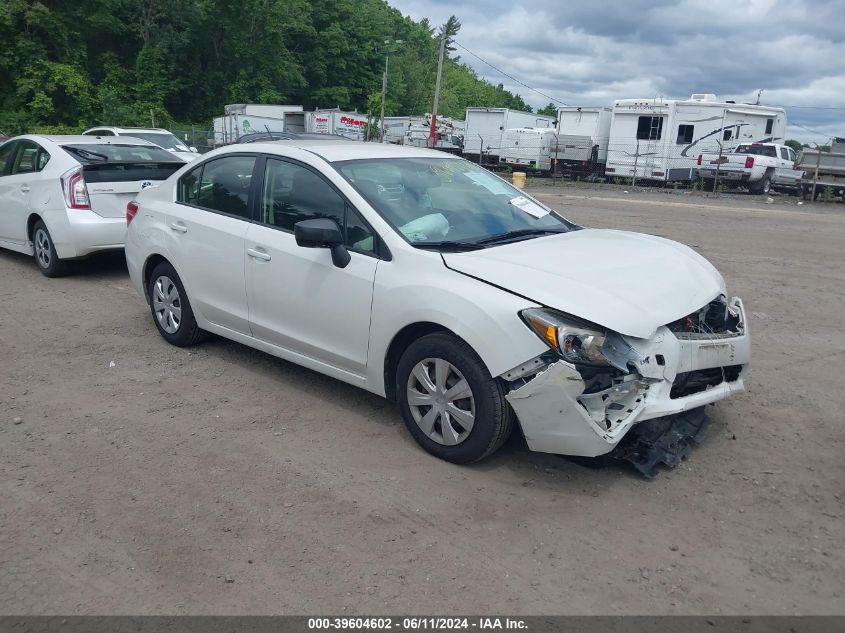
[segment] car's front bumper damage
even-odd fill
[[[543,452],[592,457],[610,453],[636,424],[644,421],[687,412],[744,390],[744,376],[751,354],[748,324],[742,301],[735,297],[726,305],[735,322],[731,332],[702,334],[674,332],[667,326],[661,326],[649,340],[615,335],[605,355],[617,369],[606,375],[591,375],[560,359],[540,362],[535,359],[500,376],[512,386],[506,397],[516,413],[529,448]]]

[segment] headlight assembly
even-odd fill
[[[594,326],[581,322],[551,310],[539,308],[534,308],[521,311],[520,316],[535,333],[554,350],[558,352],[566,361],[579,364],[600,365],[610,365],[600,348],[605,344],[606,332],[602,331]]]

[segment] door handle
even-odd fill
[[[171,230],[176,231],[182,233],[186,233],[188,229],[182,222],[175,222],[170,224],[170,226]]]
[[[25,184],[20,186],[20,191],[24,193],[26,193],[30,192],[31,188],[27,185]]]
[[[260,250],[256,248],[247,248],[247,254],[251,257],[263,261],[270,261],[271,257],[266,251]]]

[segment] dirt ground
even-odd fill
[[[392,405],[362,391],[226,340],[214,339],[188,351],[168,346],[155,331],[145,304],[130,288],[121,254],[87,260],[69,279],[42,278],[29,258],[2,251],[0,263],[0,614],[285,614],[325,613],[712,614],[832,614],[845,612],[843,377],[845,373],[845,206],[803,204],[780,196],[770,205],[753,196],[707,197],[693,194],[537,183],[532,191],[578,223],[655,233],[690,244],[714,262],[750,311],[755,353],[747,393],[707,409],[714,423],[689,462],[650,481],[622,465],[593,470],[557,456],[529,452],[517,433],[493,459],[463,468],[432,459],[415,445]]]

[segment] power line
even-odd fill
[[[453,39],[452,43],[465,51],[502,75],[510,79],[516,83],[546,98],[550,99],[550,101],[566,106],[566,103],[542,92],[517,79],[499,68],[488,62]]]
[[[806,131],[808,131],[819,136],[827,138],[831,138],[831,135],[820,132],[807,127],[794,121],[789,121],[788,124],[793,126],[798,127]]]
[[[790,105],[783,105],[779,107],[798,109],[805,109],[828,110],[845,110],[845,106],[812,106]]]

